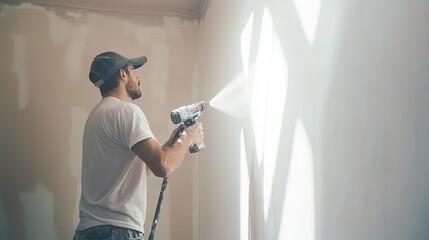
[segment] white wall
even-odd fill
[[[197,44],[198,22],[191,22],[171,17],[146,17],[127,16],[111,13],[99,13],[63,8],[44,8],[26,4],[13,6],[0,4],[0,110],[0,239],[71,239],[78,220],[78,202],[80,194],[80,176],[82,133],[87,114],[101,98],[98,89],[92,85],[88,79],[89,66],[94,56],[104,51],[113,50],[129,57],[147,55],[148,63],[136,72],[142,79],[143,98],[136,102],[145,112],[155,135],[162,142],[167,141],[174,126],[170,121],[169,114],[172,109],[193,102],[193,85],[198,67]],[[190,156],[182,168],[171,177],[162,210],[156,236],[162,239],[192,239],[192,219],[193,213],[192,200],[193,190],[192,186],[195,156]],[[149,180],[147,223],[144,230],[149,231],[162,180],[151,176]]]
[[[216,97],[216,108],[204,114],[206,150],[200,155],[199,170],[199,239],[284,239],[428,239],[429,209],[428,171],[429,167],[429,122],[428,93],[429,31],[427,20],[429,13],[429,2],[423,0],[401,1],[370,0],[360,1],[311,0],[305,1],[237,1],[213,0],[200,27],[200,96],[209,100],[219,93],[232,92],[224,97]]]

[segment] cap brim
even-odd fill
[[[140,67],[146,63],[147,61],[147,57],[145,56],[141,56],[143,57],[133,58],[128,60],[128,64],[129,64],[133,65],[135,69],[139,68]]]

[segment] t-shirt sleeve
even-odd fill
[[[143,112],[137,105],[133,104],[127,104],[119,111],[118,116],[118,128],[121,142],[130,149],[138,142],[146,139],[154,137],[149,126],[149,124]]]

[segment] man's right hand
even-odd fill
[[[185,127],[184,132],[183,130],[182,135],[185,134],[192,140],[192,145],[200,142],[203,141],[204,137],[203,127],[201,122],[198,122],[193,125],[188,127]]]

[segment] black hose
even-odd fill
[[[159,217],[162,203],[164,195],[168,182],[168,177],[165,177],[163,180],[161,188],[157,205],[153,221],[151,228],[151,231],[148,240],[153,240],[154,238],[155,232]]]

